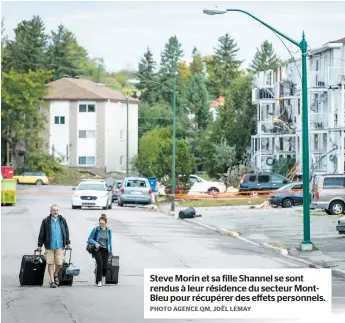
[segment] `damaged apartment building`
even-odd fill
[[[252,101],[257,107],[257,121],[256,134],[251,137],[251,160],[253,169],[258,172],[272,172],[273,165],[281,158],[292,158],[296,176],[302,175],[302,114],[301,59],[296,61],[277,68],[257,73],[254,77],[254,86],[252,94]],[[329,42],[322,47],[310,50],[308,54],[308,76],[309,133],[310,167],[314,174],[337,173],[344,173],[345,118],[345,38]]]

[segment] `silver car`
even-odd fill
[[[118,199],[118,205],[123,206],[126,204],[145,204],[147,205],[152,203],[152,191],[149,182],[147,178],[135,177],[128,177],[124,179],[124,180],[120,189]]]
[[[315,177],[312,184],[311,199],[311,209],[324,209],[327,214],[332,215],[345,214],[345,175],[341,174],[332,174],[330,175],[320,175]]]
[[[121,187],[123,182],[122,180],[117,180],[119,181],[115,181],[112,186],[113,200],[113,201],[118,200],[119,192],[119,191]]]

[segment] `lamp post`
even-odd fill
[[[271,30],[299,48],[302,54],[302,149],[303,171],[303,238],[301,246],[302,250],[308,251],[312,250],[312,244],[310,234],[310,199],[309,176],[309,139],[308,126],[309,128],[308,119],[308,98],[307,75],[307,44],[304,32],[302,34],[302,38],[301,42],[298,42],[285,35],[268,24],[246,11],[238,9],[226,9],[222,10],[216,9],[206,9],[202,11],[208,15],[224,14],[228,12],[241,12],[253,18]]]
[[[175,166],[176,152],[176,76],[174,76],[173,81],[173,89],[171,89],[163,84],[155,81],[149,80],[145,80],[145,83],[154,83],[159,85],[166,89],[171,93],[172,93],[172,100],[173,120],[173,125],[172,146],[172,171],[171,175],[172,177],[171,182],[172,190],[171,211],[174,212],[175,210],[175,202],[176,180]],[[137,84],[141,82],[138,80],[131,79],[127,81],[127,82],[131,84]],[[128,135],[127,133],[127,137],[128,139]],[[128,107],[127,110],[128,112]],[[128,121],[128,116],[127,119]],[[128,125],[127,128],[128,130]]]

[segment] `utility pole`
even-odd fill
[[[129,97],[127,93],[126,96],[126,124],[127,122],[126,131],[126,177],[130,176],[129,175]]]
[[[174,76],[173,89],[173,96],[172,100],[173,106],[173,128],[172,149],[172,194],[171,207],[171,211],[174,212],[175,210],[175,198],[176,178],[175,169],[176,149],[176,76]]]

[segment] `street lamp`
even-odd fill
[[[172,147],[172,175],[171,173],[172,179],[172,190],[171,211],[174,212],[175,210],[175,202],[176,180],[175,167],[176,151],[176,76],[174,76],[173,81],[173,88],[172,90],[168,87],[161,83],[155,81],[149,80],[145,80],[145,83],[154,83],[159,85],[168,90],[172,95],[173,120],[173,126]],[[127,82],[131,84],[137,84],[141,82],[138,80],[128,80]],[[128,128],[128,123],[127,125],[127,130]],[[128,132],[127,134],[127,139],[128,137]],[[128,112],[128,107],[127,110]],[[128,116],[127,119],[128,121]]]
[[[309,154],[308,113],[308,98],[307,75],[307,43],[305,39],[305,35],[303,30],[301,42],[298,42],[285,35],[268,24],[246,11],[238,9],[226,9],[222,10],[216,9],[206,9],[202,11],[208,15],[224,14],[228,12],[241,12],[251,17],[296,46],[301,50],[302,56],[302,142],[303,178],[303,201],[304,199],[303,208],[303,240],[301,245],[301,249],[307,251],[312,250],[312,244],[310,236],[310,203],[309,172]]]

